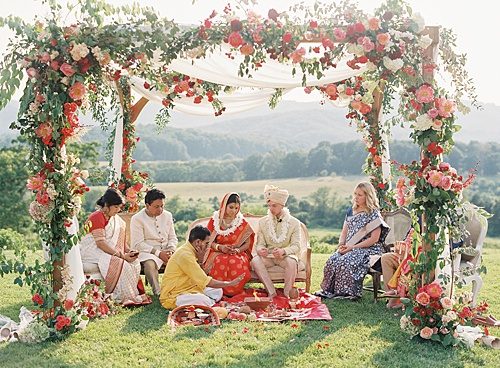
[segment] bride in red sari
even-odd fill
[[[252,229],[240,211],[241,200],[237,193],[232,192],[225,195],[221,202],[220,209],[214,213],[207,226],[212,233],[211,237],[212,241],[209,252],[203,267],[206,273],[218,280],[225,281],[232,280],[242,274],[245,276],[240,283],[234,286],[223,288],[224,295],[231,296],[241,293],[250,278],[250,265],[251,253],[254,242],[255,235]]]

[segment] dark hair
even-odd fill
[[[202,240],[202,241],[206,239],[206,237],[210,236],[211,233],[209,229],[203,226],[199,225],[191,229],[188,239],[190,243],[194,242],[196,240]]]
[[[146,204],[150,204],[154,201],[160,199],[165,199],[166,197],[164,193],[160,190],[155,188],[148,191],[145,196],[145,202]]]
[[[96,204],[100,207],[116,205],[121,205],[125,203],[125,200],[123,196],[117,189],[113,188],[108,188],[104,194],[97,200]]]
[[[232,203],[236,203],[240,205],[241,205],[241,200],[239,195],[235,193],[234,193],[230,195],[227,201],[227,205],[231,204]]]

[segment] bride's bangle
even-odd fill
[[[219,251],[219,244],[216,243],[214,247],[216,251]]]

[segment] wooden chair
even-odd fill
[[[384,219],[389,226],[390,230],[385,240],[384,247],[384,253],[390,251],[396,242],[405,240],[406,237],[412,225],[412,220],[409,211],[402,207],[394,211],[381,213]],[[365,287],[364,289],[373,292],[374,302],[377,302],[379,298],[379,293],[382,293],[381,287],[382,271],[380,261],[381,257],[380,255],[370,256],[370,267],[368,274],[372,276],[372,287]],[[384,280],[384,282],[388,282],[390,280]]]
[[[295,282],[304,282],[306,292],[310,292],[312,270],[311,265],[311,253],[312,253],[309,240],[309,235],[306,227],[302,222],[300,227],[301,233],[301,251],[299,257],[300,262],[299,269]],[[284,283],[284,269],[278,266],[272,266],[268,271],[273,282],[274,283]],[[256,234],[258,234],[258,225],[259,221],[262,216],[260,216],[249,214],[244,214],[245,218]],[[209,217],[196,220],[189,226],[186,238],[187,238],[190,230],[195,226],[199,225],[206,226],[211,218]],[[251,270],[251,277],[250,283],[260,283],[260,280],[254,271]]]

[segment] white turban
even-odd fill
[[[285,206],[289,195],[288,191],[272,185],[266,185],[264,189],[264,195],[266,202],[271,201],[282,205]]]

